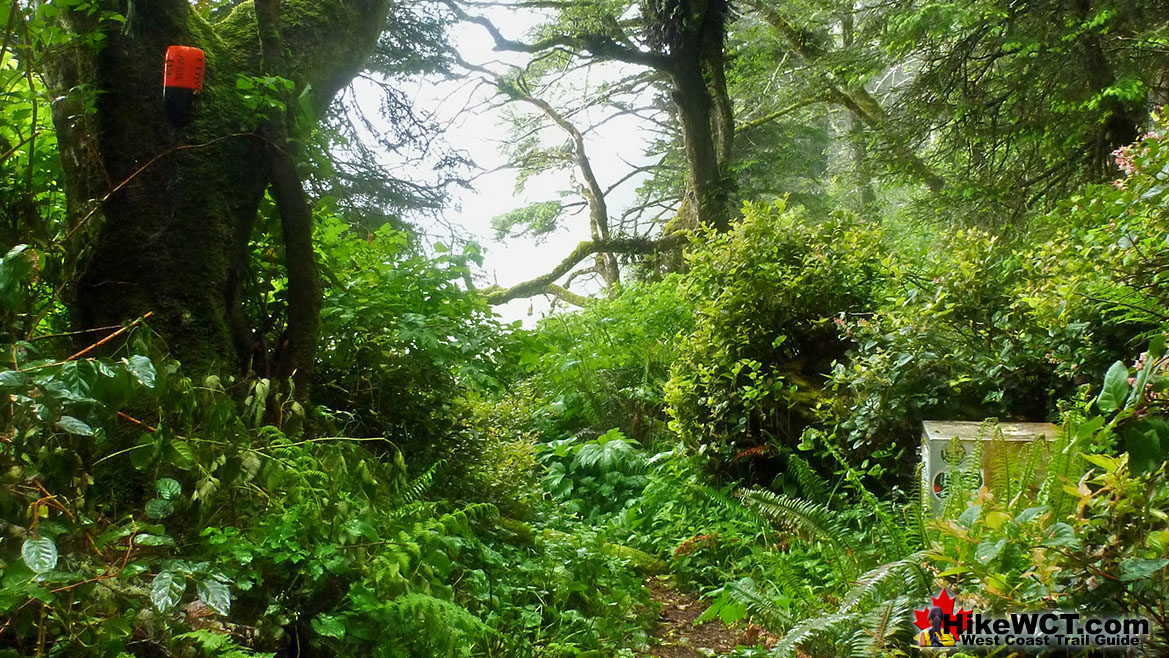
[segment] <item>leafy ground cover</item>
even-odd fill
[[[1149,619],[1146,655],[1164,655],[1169,638],[1169,155],[1162,109],[1146,133],[1112,154],[1117,179],[1088,185],[1128,108],[1152,94],[1138,78],[1119,79],[1081,99],[1083,84],[1059,77],[1056,98],[1028,121],[1017,78],[1064,73],[1031,67],[1041,46],[990,28],[1006,12],[990,3],[931,3],[919,12],[894,10],[882,53],[919,58],[932,74],[898,98],[940,100],[952,77],[931,54],[952,26],[1005,41],[963,107],[1004,106],[991,119],[1024,126],[1008,144],[975,113],[941,127],[934,145],[952,157],[935,173],[898,132],[898,121],[921,111],[932,122],[953,107],[880,108],[857,73],[859,57],[836,61],[772,11],[739,33],[731,83],[753,88],[765,77],[738,78],[798,56],[814,74],[802,94],[843,99],[869,117],[890,171],[961,180],[926,203],[882,180],[881,201],[828,192],[845,185],[824,161],[846,150],[825,125],[772,124],[740,169],[747,198],[729,225],[684,229],[686,211],[670,227],[679,253],[608,254],[596,263],[612,279],[607,293],[526,330],[501,323],[474,282],[483,254],[474,244],[428,245],[398,222],[363,215],[388,189],[353,180],[317,197],[309,241],[324,285],[312,389],[298,390],[274,368],[295,307],[281,204],[256,185],[256,229],[239,249],[249,277],[233,307],[253,329],[249,363],[236,369],[175,360],[184,347],[160,318],[196,333],[207,317],[172,308],[147,310],[112,326],[76,328],[79,266],[94,255],[70,240],[111,196],[66,201],[66,166],[55,136],[51,117],[85,123],[115,94],[80,86],[52,99],[39,57],[100,52],[102,39],[137,39],[142,25],[95,2],[12,3],[0,64],[4,250],[0,260],[0,656],[172,657],[331,656],[545,658],[903,656],[913,652],[917,608],[944,587],[981,612],[1064,609]],[[985,479],[973,458],[936,491],[921,480],[916,449],[922,419],[981,420],[994,475]],[[1052,49],[1103,53],[1097,41],[1134,19],[1109,9],[1065,23],[1032,9],[1023,24],[1056,30]],[[211,99],[260,111],[289,109],[292,80],[241,75]],[[1061,428],[1050,444],[1007,455],[993,419],[1049,420]],[[784,133],[820,150],[791,177],[763,165]],[[350,140],[335,129],[304,158],[318,188],[338,176],[325,152]],[[251,3],[197,3],[195,23],[246,15]],[[505,221],[548,231],[564,207],[554,202]],[[550,27],[622,29],[622,21],[598,20],[590,5]],[[645,187],[654,194],[687,186],[669,158]],[[569,154],[544,150],[535,138],[522,142],[530,173]],[[311,143],[311,93],[301,88],[296,139]],[[1164,50],[1162,35],[1143,33],[1132,68]],[[58,27],[62,10],[95,23],[81,36]],[[430,69],[407,49],[377,56]],[[1046,122],[1081,117],[1067,140]],[[850,147],[869,140],[850,118]],[[652,34],[657,48],[686,34]],[[1012,197],[1007,187],[1051,184]],[[527,84],[497,79],[521,97]],[[1069,158],[1091,136],[1093,153]],[[969,209],[977,221],[949,221]]]

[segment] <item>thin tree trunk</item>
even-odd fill
[[[683,207],[693,213],[693,221],[683,218],[686,224],[714,227],[718,231],[729,230],[730,219],[724,167],[719,157],[720,146],[715,133],[715,104],[707,87],[701,64],[697,56],[678,56],[672,77],[674,85],[673,99],[677,107],[688,171]]]
[[[293,377],[298,398],[305,400],[311,382],[318,341],[321,301],[321,285],[312,242],[312,209],[298,174],[287,132],[289,118],[274,111],[263,131],[268,141],[268,155],[272,165],[270,190],[281,218],[289,293],[286,329],[276,357],[274,375],[279,381]],[[285,74],[279,0],[256,0],[255,5],[262,50],[263,70],[270,75]]]

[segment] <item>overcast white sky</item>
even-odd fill
[[[562,218],[562,228],[539,242],[531,238],[515,238],[500,242],[495,240],[491,219],[531,202],[561,198],[559,192],[570,189],[571,181],[568,170],[551,172],[529,180],[523,193],[515,193],[516,172],[506,169],[492,172],[506,162],[499,149],[509,133],[504,110],[493,99],[492,88],[466,80],[425,80],[414,91],[416,108],[453,122],[445,137],[452,146],[467,153],[485,172],[474,181],[472,191],[456,190],[453,205],[444,213],[446,222],[461,226],[485,248],[484,284],[513,285],[549,271],[580,242],[590,238],[586,213]],[[631,170],[629,163],[642,164],[645,143],[636,118],[624,117],[606,123],[594,133],[586,135],[586,148],[602,186],[607,187]],[[458,25],[451,36],[466,61],[504,72],[501,62],[520,64],[525,56],[494,51],[491,37],[478,25]],[[528,327],[549,311],[549,301],[543,296],[527,300],[517,300],[495,308],[505,321],[522,320]],[[521,39],[537,20],[532,14],[494,8],[488,15],[508,38]],[[574,76],[569,94],[585,94],[604,78],[629,72],[615,68]],[[609,199],[611,214],[618,215],[632,203],[635,189],[643,177],[635,177],[616,190]],[[355,83],[356,97],[368,116],[378,116],[379,91],[370,83],[359,80]],[[568,137],[556,129],[545,132],[549,144],[563,143]],[[597,121],[604,115],[578,116],[578,127]],[[591,293],[597,289],[578,282],[573,287],[576,292]],[[529,107],[512,105],[529,113]]]

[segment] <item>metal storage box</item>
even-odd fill
[[[923,479],[933,516],[940,515],[945,501],[945,483],[950,473],[969,468],[974,455],[981,454],[981,474],[983,484],[995,478],[994,465],[999,462],[997,450],[1007,450],[1009,458],[1018,455],[1027,444],[1042,441],[1044,450],[1060,431],[1056,425],[1048,423],[949,421],[924,421],[921,450]],[[954,439],[958,439],[954,451],[949,449]]]

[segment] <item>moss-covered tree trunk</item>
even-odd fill
[[[674,10],[672,2],[658,9],[655,19],[664,23],[656,29],[660,34],[653,41],[668,52],[673,101],[676,105],[687,165],[686,191],[678,221],[684,226],[706,225],[725,232],[730,226],[730,166],[734,134],[733,111],[725,76],[726,59],[724,46],[729,9],[725,2],[713,1],[704,3],[680,2],[681,10]],[[689,17],[678,21],[677,16]]]
[[[152,323],[170,350],[194,372],[244,368],[252,352],[252,333],[241,312],[241,290],[247,271],[248,243],[258,206],[274,172],[271,151],[256,129],[262,119],[244,105],[235,87],[239,75],[261,75],[261,51],[253,5],[247,2],[214,26],[200,19],[185,0],[134,0],[134,19],[125,26],[98,27],[91,17],[77,11],[61,18],[69,33],[82,37],[57,61],[49,76],[55,94],[54,119],[60,140],[73,233],[70,249],[79,254],[77,287],[70,304],[79,329],[116,325],[153,311]],[[363,66],[384,27],[388,3],[383,0],[299,0],[285,3],[282,19],[285,76],[296,82],[297,93],[309,86],[318,115]],[[169,123],[163,110],[161,82],[166,48],[173,44],[197,46],[206,52],[205,90],[198,96],[193,124],[180,130]],[[108,10],[126,11],[120,3],[109,2]]]
[[[720,153],[721,136],[717,120],[721,115],[707,85],[697,57],[680,60],[673,74],[674,87],[673,96],[681,129],[687,165],[686,191],[683,207],[692,209],[693,219],[686,218],[687,224],[715,227],[719,232],[729,229],[730,220],[726,169],[730,152]]]

